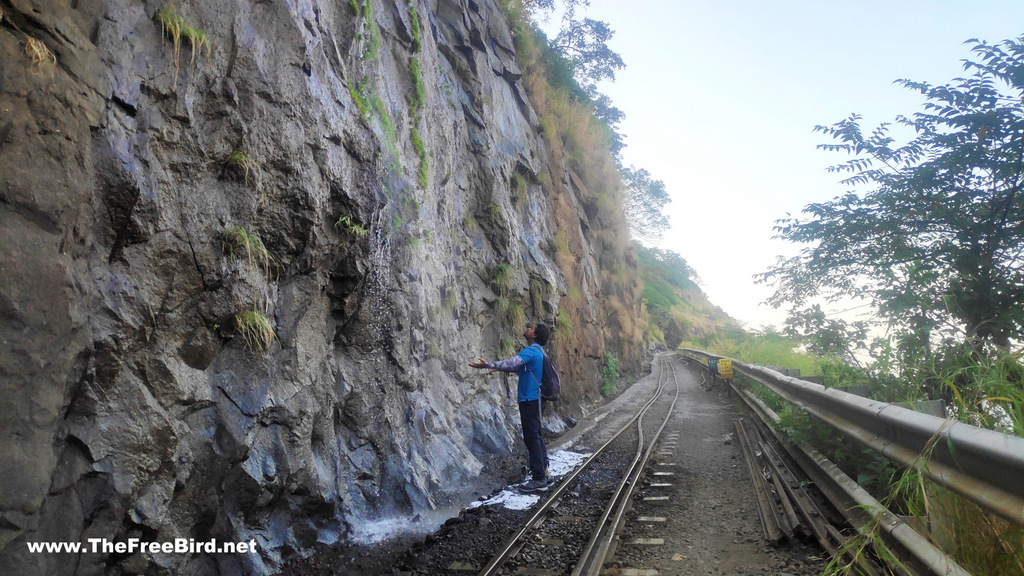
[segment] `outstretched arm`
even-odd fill
[[[493,362],[485,362],[481,357],[476,361],[469,363],[470,367],[479,369],[486,368],[492,371],[515,372],[524,364],[523,359],[517,355],[509,359]]]

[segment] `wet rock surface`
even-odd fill
[[[706,388],[699,369],[673,357],[681,388],[680,397],[657,451],[671,453],[657,457],[651,471],[672,471],[673,477],[655,477],[649,472],[631,511],[619,545],[608,567],[654,569],[665,575],[733,575],[808,576],[821,574],[826,559],[815,542],[786,542],[774,547],[763,540],[749,478],[736,442],[731,441],[732,422],[743,413],[722,386]],[[472,574],[479,571],[503,542],[518,529],[530,511],[511,510],[498,506],[487,506],[463,511],[437,532],[424,539],[393,541],[370,547],[325,549],[312,557],[289,564],[282,573],[289,576],[340,574]],[[584,518],[604,507],[600,500],[587,498],[604,494],[614,487],[617,477],[588,476],[582,485],[565,495],[544,535],[567,541],[559,546],[524,548],[525,556],[510,563],[505,573],[512,574],[520,567],[535,566],[570,573],[580,546],[571,542],[588,538],[593,524]],[[606,441],[652,394],[660,374],[656,372],[633,385],[562,437],[549,443],[552,449],[564,448],[585,451]],[[635,437],[612,450],[608,458],[631,459],[635,451]],[[664,543],[657,546],[638,546],[625,543],[635,538],[662,538]],[[644,502],[645,496],[669,496],[668,502]],[[666,522],[640,522],[641,517],[664,517]],[[651,487],[655,483],[671,483],[672,487]],[[674,446],[665,441],[675,437]]]
[[[568,265],[588,281],[574,288],[591,307],[572,340],[556,348],[573,375],[563,381],[563,417],[579,417],[595,396],[603,350],[617,350],[626,368],[640,366],[643,346],[624,340],[614,318],[640,312],[636,286],[602,285],[603,267],[631,266],[623,254],[584,234],[577,216],[556,223],[551,206],[553,194],[580,195],[565,166],[551,160],[522,83],[502,10],[494,0],[211,2],[15,0],[3,3],[0,35],[0,272],[0,567],[18,574],[271,574],[290,556],[310,554],[318,543],[351,543],[377,523],[456,506],[493,486],[502,461],[517,445],[517,415],[507,408],[507,383],[472,371],[465,362],[478,355],[497,358],[501,342],[519,336],[497,313],[499,298],[519,305],[522,316],[552,324],[569,287],[548,240],[565,227],[577,254]],[[258,543],[256,554],[28,554],[26,543],[90,539],[165,541],[181,538]],[[159,15],[166,6],[209,40],[193,57],[187,38],[177,51]],[[272,332],[263,350],[246,343],[245,326]],[[34,62],[25,49],[30,38],[42,42],[54,56]],[[587,234],[619,234],[592,217]],[[509,275],[499,287],[494,270],[507,263]],[[418,72],[425,96],[414,102]]]

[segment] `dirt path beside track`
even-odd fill
[[[688,366],[676,357],[681,388],[673,419],[666,428],[664,435],[677,438],[673,447],[666,445],[658,451],[670,452],[668,456],[659,457],[654,469],[674,474],[670,476],[647,477],[645,489],[634,502],[634,520],[627,524],[621,539],[624,543],[636,538],[663,538],[664,544],[657,546],[620,545],[616,557],[622,567],[654,569],[664,575],[749,575],[796,576],[821,574],[825,563],[822,552],[816,543],[785,543],[778,547],[765,544],[757,514],[757,506],[748,472],[734,434],[734,421],[744,415],[737,401],[727,393],[725,385],[706,386],[696,362]],[[665,517],[664,523],[638,522],[637,517]],[[643,496],[669,496],[668,502],[644,501]],[[651,488],[651,483],[668,483],[671,487]]]

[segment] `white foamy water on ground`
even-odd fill
[[[449,518],[457,514],[454,510],[446,509],[427,512],[410,519],[405,517],[392,517],[374,520],[360,519],[352,521],[352,538],[357,544],[370,545],[399,535],[424,534],[435,531]],[[470,504],[468,508],[500,505],[511,510],[526,510],[540,501],[540,494],[522,494],[516,491],[516,484],[485,500],[479,500]],[[569,474],[591,454],[577,453],[561,449],[549,454],[549,470],[552,477],[558,479]]]
[[[483,506],[501,505],[508,509],[517,510],[524,510],[529,508],[538,502],[540,497],[534,494],[521,494],[506,488],[494,496],[486,500],[473,502],[467,507],[471,509]]]
[[[355,519],[351,521],[352,533],[352,540],[358,544],[371,545],[397,536],[424,535],[434,532],[448,519],[458,514],[458,509],[444,508],[419,514],[412,518],[397,516],[372,520],[368,519]]]
[[[508,509],[519,510],[524,510],[531,507],[540,500],[540,496],[535,494],[521,494],[515,490],[515,485],[503,490],[497,494],[485,500],[479,500],[470,504],[468,508],[475,508],[483,506],[501,505]],[[549,470],[552,477],[557,479],[570,473],[591,454],[573,453],[565,450],[559,450],[549,455]]]
[[[592,454],[587,454],[571,452],[564,450],[559,450],[549,455],[549,464],[550,474],[555,477],[563,476],[568,474],[587,458]]]

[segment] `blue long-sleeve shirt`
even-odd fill
[[[487,368],[505,372],[516,372],[519,377],[517,396],[519,402],[535,401],[540,399],[540,381],[542,376],[544,351],[539,344],[534,343],[521,351],[515,356],[510,359],[486,363]]]

